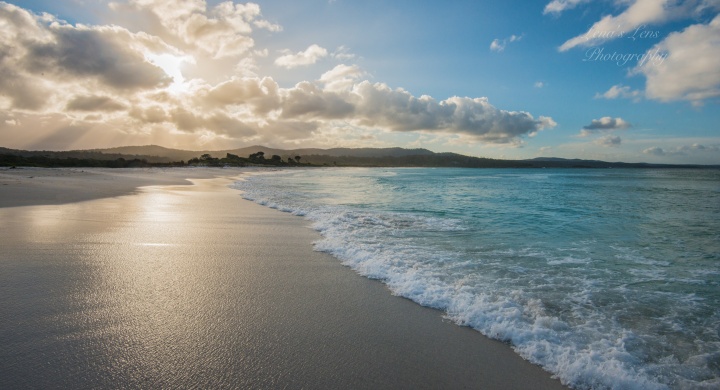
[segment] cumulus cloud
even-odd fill
[[[281,103],[281,97],[280,88],[276,82],[271,78],[244,77],[242,78],[234,78],[214,86],[205,86],[197,91],[195,95],[195,104],[200,107],[205,105],[209,108],[235,105],[244,107],[250,109],[252,113],[259,116],[263,116],[274,110],[280,109]]]
[[[260,6],[253,3],[242,4],[225,1],[212,8],[208,8],[205,0],[185,0],[180,2],[173,0],[130,0],[126,3],[114,2],[109,4],[125,24],[135,27],[140,31],[146,31],[183,50],[204,53],[216,59],[238,56],[245,53],[254,46],[254,41],[250,36],[254,27],[275,31],[281,31],[282,27],[261,18]]]
[[[0,99],[0,124],[13,132],[0,132],[0,140],[31,148],[97,147],[99,140],[106,144],[127,143],[162,143],[169,146],[192,147],[262,142],[305,142],[320,134],[338,134],[344,129],[351,129],[359,139],[363,132],[416,132],[441,137],[449,136],[486,143],[515,145],[545,129],[557,126],[552,118],[496,108],[486,98],[456,97],[440,100],[425,95],[416,96],[403,89],[366,81],[366,74],[358,65],[340,64],[320,74],[317,80],[299,82],[289,87],[281,87],[274,78],[254,75],[252,59],[268,55],[268,49],[255,48],[251,35],[253,29],[264,28],[274,32],[280,29],[260,17],[259,7],[253,4],[222,3],[210,9],[203,0],[172,1],[132,0],[111,5],[121,17],[134,16],[128,27],[73,25],[46,14],[38,15],[16,6],[0,2]],[[312,64],[332,54],[318,45],[312,45],[297,54],[288,53],[275,61],[278,66],[289,68]],[[186,71],[207,66],[213,74],[209,77]],[[352,57],[343,46],[331,55],[336,59]]]
[[[81,111],[117,111],[125,109],[124,105],[107,96],[98,96],[92,95],[90,96],[79,96],[68,102],[66,107],[68,110]]]
[[[355,66],[340,65],[322,75],[320,83],[302,82],[291,88],[281,88],[272,79],[246,78],[233,80],[198,93],[198,104],[204,101],[214,104],[241,105],[254,113],[273,113],[274,120],[323,122],[341,120],[359,126],[404,132],[419,131],[463,134],[480,141],[491,143],[514,143],[524,136],[531,136],[544,129],[557,126],[552,118],[544,117],[534,118],[530,113],[500,110],[491,105],[487,98],[454,97],[440,101],[428,96],[417,97],[402,89],[393,89],[383,83],[353,82],[363,73]]]
[[[601,131],[625,129],[631,126],[630,124],[621,118],[603,117],[599,119],[592,120],[590,124],[583,127],[583,130],[591,131]]]
[[[244,136],[254,135],[258,130],[244,121],[221,112],[216,112],[209,114],[193,112],[185,108],[176,108],[170,114],[171,121],[181,130],[191,132],[207,129],[212,130],[215,134],[226,135],[236,138]]]
[[[16,109],[23,109],[34,110],[41,109],[45,104],[49,95],[49,91],[45,88],[43,83],[39,82],[35,79],[18,72],[14,69],[1,67],[0,70],[0,95],[6,97],[10,102],[10,107]]]
[[[130,109],[128,113],[130,117],[135,119],[144,124],[153,124],[162,123],[170,120],[170,117],[163,107],[156,105],[145,107],[134,107]]]
[[[693,154],[700,153],[716,153],[720,152],[720,146],[716,145],[704,145],[696,143],[691,145],[684,145],[669,149],[666,149],[656,146],[645,149],[642,153],[657,156],[672,156]]]
[[[184,131],[196,131],[213,127],[218,121],[207,121],[207,111],[213,108],[233,109],[237,117],[243,117],[247,123],[255,123],[250,128],[259,133],[268,128],[275,128],[281,122],[285,128],[293,128],[297,132],[312,131],[321,126],[338,121],[361,127],[403,132],[414,131],[464,135],[481,142],[492,143],[517,143],[523,136],[533,136],[539,131],[557,126],[552,118],[544,117],[535,118],[530,113],[500,110],[490,104],[486,98],[467,98],[455,97],[440,101],[428,96],[416,97],[402,89],[393,89],[385,84],[365,81],[353,82],[362,73],[357,67],[339,66],[324,74],[317,83],[304,81],[291,88],[281,88],[272,78],[238,78],[212,87],[207,85],[195,92],[195,102],[171,113],[172,122]],[[146,113],[140,112],[135,117],[147,117]],[[312,124],[299,129],[299,123]]]
[[[609,117],[601,117],[603,118],[591,120],[591,123],[583,127],[580,133],[581,138],[602,132],[607,132],[626,129],[632,126],[631,124],[619,117],[615,118]]]
[[[275,65],[289,69],[301,66],[305,66],[315,64],[320,59],[326,57],[328,53],[327,49],[321,47],[316,44],[313,44],[304,51],[298,52],[294,54],[287,54],[277,58],[275,61]]]
[[[0,3],[0,25],[4,26],[0,38],[0,48],[3,54],[0,58],[0,93],[10,99],[12,108],[34,110],[42,109],[55,100],[60,89],[78,90],[84,87],[91,89],[110,87],[120,93],[167,86],[172,80],[163,70],[146,61],[144,53],[165,45],[143,33],[134,34],[118,26],[89,27],[80,25],[74,27],[48,15],[35,15],[19,7],[5,3]]]
[[[660,64],[649,61],[635,68],[634,72],[646,76],[646,97],[662,101],[685,100],[696,102],[712,97],[720,96],[720,14],[707,24],[694,24],[681,31],[670,34],[662,41],[647,52],[653,52],[659,50],[669,54],[664,62]]]
[[[343,94],[332,91],[326,91],[322,89],[317,85],[313,83],[305,81],[297,84],[294,88],[285,91],[282,106],[282,118],[291,119],[313,120],[330,119],[345,119],[352,120],[353,115],[355,108],[348,96]]]
[[[359,121],[363,125],[384,127],[398,131],[412,131],[417,130],[450,132],[468,135],[478,140],[491,143],[509,143],[517,141],[521,136],[532,136],[542,129],[555,127],[556,123],[549,117],[534,118],[531,114],[524,112],[499,110],[490,104],[487,98],[453,97],[439,102],[431,97],[425,95],[418,98],[401,89],[392,89],[384,84],[364,81],[353,87],[353,93],[360,98],[356,109],[361,115]]]
[[[256,27],[263,29],[265,29],[272,32],[279,32],[283,30],[282,26],[270,22],[266,20],[254,20],[253,23]]]
[[[553,0],[545,6],[543,14],[559,14],[566,10],[573,9],[578,5],[582,3],[588,2],[590,0]]]
[[[490,46],[490,50],[498,52],[504,51],[505,47],[510,43],[521,40],[523,36],[521,35],[511,35],[510,37],[502,39],[495,39],[491,42]]]
[[[642,153],[652,155],[659,156],[664,156],[666,153],[664,149],[659,147],[649,147],[651,148],[644,149]]]
[[[161,69],[147,62],[144,55],[140,51],[124,44],[133,37],[128,31],[118,27],[103,27],[91,28],[52,24],[49,29],[53,39],[40,43],[28,43],[28,52],[21,62],[33,73],[56,73],[81,78],[95,77],[106,85],[121,89],[130,88],[151,88],[167,84],[171,80]]]
[[[341,63],[331,70],[322,74],[319,81],[325,84],[325,89],[330,90],[344,90],[348,89],[360,78],[366,74],[356,65],[349,66]]]
[[[593,130],[611,130],[624,129],[630,127],[630,124],[625,121],[621,118],[602,117],[602,118],[596,120],[592,120],[590,124],[583,127],[583,129],[592,131]]]
[[[678,150],[688,152],[693,152],[697,151],[702,152],[716,152],[720,151],[720,147],[716,145],[712,145],[708,146],[696,143],[695,144],[689,145],[685,145],[678,148]]]
[[[629,86],[625,86],[621,84],[614,85],[605,92],[601,94],[596,92],[595,98],[598,99],[602,98],[607,99],[615,99],[620,98],[631,99],[636,102],[640,100],[642,96],[642,92],[638,90],[632,90]]]

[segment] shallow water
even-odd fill
[[[669,388],[720,388],[720,171],[716,170],[424,169],[351,169],[295,170],[255,175],[235,184],[247,199],[308,218],[324,238],[315,244],[317,250],[331,253],[361,274],[384,281],[394,293],[411,299],[422,305],[442,309],[457,323],[470,326],[489,336],[510,342],[521,356],[546,368],[576,388],[658,389]]]

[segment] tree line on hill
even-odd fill
[[[223,158],[215,158],[209,154],[205,154],[187,161],[170,161],[166,162],[150,161],[146,158],[137,158],[127,159],[123,157],[112,159],[102,159],[90,157],[61,157],[48,154],[37,154],[27,155],[7,153],[0,153],[0,166],[11,167],[17,166],[36,167],[87,167],[120,168],[167,167],[202,166],[220,167],[227,166],[243,167],[248,166],[301,166],[312,166],[312,164],[305,164],[301,163],[302,156],[288,157],[285,161],[280,155],[273,155],[268,159],[264,157],[264,152],[257,152],[245,158],[229,153]]]
[[[185,162],[168,162],[164,163],[158,162],[150,162],[146,159],[141,159],[135,158],[131,159],[119,158],[111,160],[105,160],[89,158],[63,157],[37,156],[25,156],[9,154],[0,154],[0,166],[11,167],[19,166],[32,167],[46,167],[50,168],[57,167],[91,167],[114,168],[132,168],[155,167],[173,167],[184,166]]]
[[[454,154],[429,154],[373,157],[357,156],[332,156],[328,155],[290,156],[284,157],[274,153],[268,159],[263,151],[258,151],[246,157],[241,157],[235,154],[228,153],[222,158],[214,157],[208,153],[192,158],[187,161],[159,161],[158,156],[136,156],[132,158],[119,157],[112,159],[100,158],[92,153],[86,157],[69,157],[50,154],[34,154],[26,155],[18,154],[0,153],[0,166],[64,167],[94,167],[117,168],[162,167],[204,166],[217,167],[230,166],[234,167],[257,166],[271,166],[282,167],[297,166],[312,167],[327,166],[384,167],[461,167],[480,168],[531,167],[533,165],[517,161],[489,159],[465,156]]]
[[[207,166],[216,167],[230,166],[317,167],[326,166],[349,167],[438,167],[461,168],[707,168],[716,169],[720,166],[653,164],[639,163],[608,162],[591,160],[552,158],[539,158],[528,160],[504,160],[467,156],[454,153],[437,153],[424,149],[387,148],[383,149],[368,148],[352,149],[304,149],[290,150],[270,149],[262,146],[258,146],[222,152],[197,152],[178,150],[149,145],[138,147],[123,147],[110,149],[82,150],[57,152],[51,151],[32,151],[14,150],[0,147],[0,166],[65,167],[94,167],[117,168]],[[248,153],[248,157],[241,157],[240,153]]]
[[[312,164],[301,164],[302,156],[288,157],[284,160],[280,155],[272,155],[269,159],[265,158],[265,153],[261,151],[251,154],[246,158],[230,153],[226,153],[226,157],[222,158],[213,157],[209,154],[204,154],[198,157],[188,160],[187,165],[194,166],[212,166],[216,167],[229,166],[247,166],[260,165],[283,166],[297,166],[302,165],[309,166]]]

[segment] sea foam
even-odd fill
[[[508,342],[522,357],[541,366],[575,388],[616,389],[711,388],[718,383],[718,334],[710,335],[705,342],[717,343],[697,348],[667,346],[674,341],[672,333],[692,333],[674,340],[681,344],[695,336],[679,318],[707,310],[706,300],[680,291],[641,290],[634,283],[647,283],[659,278],[664,282],[669,261],[646,258],[642,252],[616,243],[611,256],[599,256],[596,251],[604,245],[595,238],[582,237],[546,246],[533,245],[531,240],[517,240],[499,245],[476,239],[484,230],[483,223],[456,213],[446,213],[441,205],[436,213],[399,211],[383,204],[385,196],[416,197],[417,183],[401,169],[389,176],[378,170],[326,170],[321,177],[316,171],[280,173],[254,176],[235,184],[245,198],[276,209],[305,217],[323,237],[314,244],[316,250],[331,254],[363,276],[383,281],[394,294],[408,298],[422,305],[444,311],[447,317],[460,325],[472,327],[489,337]],[[706,330],[718,329],[718,315],[707,320]],[[346,191],[349,186],[362,195],[345,193],[335,198],[332,193]],[[702,280],[687,279],[679,283],[708,283]],[[628,278],[627,283],[616,283],[614,278]],[[637,300],[629,304],[626,299],[631,296]],[[664,310],[655,310],[652,305],[661,305]],[[485,186],[487,181],[475,180]]]

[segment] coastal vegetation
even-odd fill
[[[148,146],[70,151],[30,151],[9,149],[0,147],[0,166],[67,167],[139,168],[148,167],[175,167],[198,166],[223,167],[267,166],[276,167],[320,167],[324,166],[343,167],[440,167],[485,168],[720,168],[720,166],[694,165],[681,165],[611,162],[592,160],[553,158],[538,158],[526,160],[506,160],[475,157],[452,153],[437,153],[424,149],[382,148],[365,148],[307,149],[285,150],[256,146],[228,151],[215,151],[199,152],[170,149],[152,145]]]
[[[106,159],[94,157],[61,157],[44,154],[27,156],[20,154],[11,154],[5,153],[0,155],[0,166],[10,167],[15,166],[40,167],[91,167],[116,168],[176,167],[197,166],[219,167],[230,166],[238,167],[253,166],[292,166],[301,165],[294,158],[283,161],[280,156],[274,155],[269,159],[257,155],[246,158],[228,153],[225,158],[216,158],[208,154],[204,154],[199,157],[193,158],[186,162],[182,160],[178,161],[162,162],[154,161],[150,158],[129,158],[120,157],[113,159]],[[308,167],[312,164],[304,164]]]

